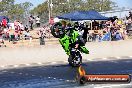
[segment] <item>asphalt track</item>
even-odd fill
[[[80,85],[77,81],[76,78],[77,72],[77,68],[73,68],[66,64],[62,64],[61,63],[53,65],[48,65],[34,66],[17,68],[7,69],[0,70],[0,88],[132,88],[132,83],[116,84],[90,84],[88,83],[84,85]],[[86,71],[87,74],[128,74],[132,75],[132,60],[131,58],[129,59],[116,60],[102,61],[91,61],[89,62],[85,61],[82,65]]]

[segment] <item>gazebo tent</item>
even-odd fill
[[[85,12],[84,10],[84,14],[85,13],[91,16],[91,19],[89,20],[108,20],[109,18],[102,15],[96,11],[94,10],[90,10]]]
[[[108,20],[108,17],[102,16],[101,14],[94,10],[90,10],[88,11],[74,11],[60,16],[56,16],[60,19],[62,19],[74,21],[87,20]]]
[[[86,18],[87,14],[83,14],[82,11],[74,11],[60,16],[56,16],[60,19],[70,20],[73,21],[86,20]]]
[[[0,16],[0,23],[4,17],[5,19],[6,17],[7,22],[9,22],[9,18],[6,16]]]

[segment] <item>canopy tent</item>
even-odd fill
[[[56,16],[60,19],[62,19],[74,21],[87,20],[108,20],[108,17],[102,16],[101,14],[94,10],[90,10],[88,11],[74,11],[60,16]]]
[[[90,10],[85,12],[83,12],[91,16],[91,19],[89,20],[108,20],[109,18],[101,15],[101,14],[94,10]]]
[[[9,18],[6,16],[0,16],[0,23],[4,17],[7,21],[8,22],[9,22]]]
[[[88,15],[82,13],[82,11],[74,11],[60,16],[56,16],[60,19],[70,20],[73,21],[86,20],[86,18],[84,18]]]

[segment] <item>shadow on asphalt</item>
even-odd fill
[[[76,79],[77,74],[78,70],[79,69],[71,67],[68,65],[60,65],[61,64],[57,65],[39,66],[27,67],[11,69],[1,70],[0,73],[0,85],[7,85],[9,81],[10,82],[23,82],[29,80],[33,80],[38,79],[38,80],[42,79],[46,81],[49,78],[57,79],[70,80],[72,81]],[[86,74],[132,74],[132,59],[126,59],[124,60],[119,60],[103,61],[86,62],[85,61],[82,65],[85,70],[86,70]],[[49,83],[51,81],[50,79]]]
[[[8,74],[11,72],[20,73],[26,74],[27,73],[30,75],[34,74],[34,75],[38,76],[40,75],[46,77],[57,77],[65,79],[69,79],[70,80],[74,79],[75,76],[77,72],[78,72],[77,67],[71,67],[68,65],[62,65],[58,64],[60,65],[56,65],[42,66],[27,67],[21,68],[12,69],[6,70],[8,71],[4,74],[0,74],[0,78],[4,78],[5,79],[2,75],[5,75],[6,73],[6,76],[12,74]],[[84,69],[85,69],[87,74],[132,74],[132,59],[128,59],[124,60],[120,60],[104,61],[100,61],[88,62],[84,62],[82,65]]]

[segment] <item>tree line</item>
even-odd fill
[[[51,14],[52,18],[53,17],[64,14],[65,13],[66,13],[76,10],[89,10],[93,9],[100,12],[101,11],[107,11],[111,10],[115,7],[116,3],[115,3],[110,0],[46,0],[46,1],[36,7],[32,10],[31,11],[32,14],[39,14],[42,19],[43,17],[43,20],[47,21],[48,19],[49,11],[50,9],[52,13]],[[51,10],[51,6],[47,3],[52,3],[53,5]]]
[[[0,7],[0,15],[8,16],[11,21],[13,21],[17,19],[17,20],[24,21],[26,20],[28,15],[30,11],[30,8],[34,5],[32,3],[28,2],[21,3],[17,4],[15,4],[15,0],[1,0],[0,5],[1,9]]]
[[[36,7],[31,10],[31,8],[33,5],[32,3],[28,2],[23,3],[15,4],[15,0],[1,0],[0,3],[0,15],[4,15],[9,17],[11,20],[18,19],[23,21],[27,19],[27,16],[29,16],[29,14],[35,15],[39,15],[40,16],[42,20],[41,21],[45,23],[46,22],[48,21],[49,14],[48,14],[50,9],[50,12],[52,12],[51,15],[53,17],[76,10],[89,10],[93,9],[99,11],[99,12],[102,11],[108,11],[113,9],[116,4],[110,0],[47,0],[41,4],[40,4]],[[51,8],[50,3],[54,4],[53,5],[51,10]]]

